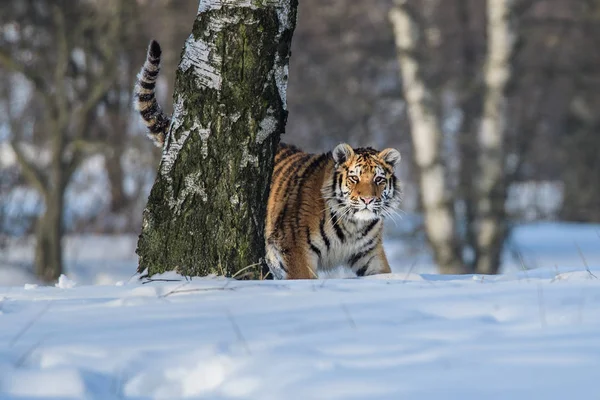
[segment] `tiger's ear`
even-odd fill
[[[337,145],[333,151],[332,155],[334,160],[337,165],[344,163],[346,161],[354,155],[354,152],[351,146],[345,143],[340,143],[342,144]]]
[[[399,151],[395,149],[391,148],[386,148],[388,149],[385,149],[379,153],[379,157],[385,162],[394,167],[399,163],[401,159],[401,155]]]

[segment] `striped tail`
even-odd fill
[[[158,42],[152,40],[149,45],[147,53],[147,57],[143,67],[138,75],[134,91],[134,105],[136,110],[138,110],[144,122],[148,129],[147,135],[157,146],[162,147],[164,143],[171,122],[171,118],[163,112],[157,101],[155,94],[156,81],[160,70],[160,65],[161,49]]]

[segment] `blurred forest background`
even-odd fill
[[[139,233],[143,208],[161,155],[145,136],[143,127],[131,105],[133,86],[150,38],[158,39],[164,50],[158,93],[161,104],[170,113],[175,68],[196,14],[198,0],[3,0],[0,9],[0,253],[10,238],[34,235],[37,239],[36,257],[37,273],[43,280],[55,279],[56,271],[45,271],[40,265],[62,261],[54,245],[66,233]],[[484,70],[489,51],[488,2],[481,0],[300,0],[298,22],[293,41],[288,92],[289,123],[282,140],[315,152],[327,151],[341,141],[357,146],[397,147],[404,156],[399,173],[405,183],[404,212],[420,215],[419,169],[410,132],[416,122],[411,120],[399,61],[398,28],[390,17],[394,9],[409,13],[417,45],[412,54],[419,64],[441,132],[440,163],[444,166],[446,202],[456,218],[458,238],[469,245],[471,188],[478,152],[475,142],[486,91]],[[600,223],[600,80],[600,0],[502,0],[513,5],[510,21],[514,44],[510,57],[510,75],[503,95],[506,99],[506,132],[502,140],[506,193],[500,196],[507,228],[516,223],[545,220]],[[416,223],[397,221],[407,240],[423,240],[424,227],[418,218]]]

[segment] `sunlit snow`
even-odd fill
[[[517,229],[509,245],[521,252],[524,268],[508,254],[504,274],[497,276],[442,276],[434,274],[427,254],[411,256],[395,239],[386,243],[395,274],[359,279],[325,279],[310,281],[274,281],[252,282],[210,278],[187,280],[172,273],[146,284],[133,277],[135,237],[71,237],[66,244],[68,257],[66,276],[56,287],[39,285],[26,274],[13,275],[20,257],[25,260],[29,246],[15,247],[0,262],[0,312],[0,398],[171,399],[187,398],[220,399],[585,399],[597,397],[600,362],[600,227],[559,224],[538,224]]]

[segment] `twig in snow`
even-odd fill
[[[177,290],[189,284],[189,282],[185,282],[180,285],[177,286],[173,289],[165,294],[158,296],[160,298],[164,298],[173,293],[179,291]]]
[[[4,295],[0,296],[0,313],[3,309],[5,300],[6,301],[9,300],[9,297],[8,297]],[[3,294],[9,294],[12,289],[12,287],[8,287],[8,290]]]
[[[317,284],[320,290],[321,289],[322,289],[326,283],[327,277],[324,277],[319,284],[319,275],[314,272],[307,266],[307,269],[313,277],[314,278],[312,282],[312,291],[317,291]]]
[[[131,275],[130,278],[128,278],[127,282],[129,283],[137,274],[138,276],[138,272],[137,271]],[[137,279],[139,280],[143,279],[143,276],[141,276]],[[147,278],[147,275],[146,276]]]
[[[521,267],[525,275],[527,282],[529,282],[528,270],[525,264],[525,262],[521,252],[517,252],[518,258],[519,258]]]
[[[226,313],[229,320],[236,335],[237,339],[241,342],[247,353],[249,356],[251,353],[248,344],[239,326],[236,322],[234,318],[229,309],[226,309]]]
[[[404,278],[403,283],[406,283],[408,279],[409,276],[416,265],[417,264],[417,260],[415,259],[411,265]]]
[[[181,290],[174,290],[169,292],[162,296],[162,297],[166,297],[172,295],[172,294],[187,293],[195,292],[216,291],[227,291],[225,290],[233,291],[237,288],[234,287],[230,288],[224,287],[215,287],[211,288],[197,288]]]
[[[138,279],[139,280],[141,280],[145,278],[148,278],[149,276],[148,268],[146,268],[141,272],[139,273],[140,275]],[[138,274],[137,270],[131,277],[130,279],[134,277],[134,276]]]
[[[198,288],[194,288],[179,290],[176,288],[159,297],[163,298],[173,294],[186,293],[197,292],[220,291],[233,291],[254,286],[263,286],[259,283],[255,284],[250,284],[241,286],[227,287],[232,281],[228,280],[224,286],[220,287]],[[282,288],[289,289],[288,285],[281,284],[277,285],[269,285],[268,288]],[[181,287],[186,285],[189,283],[186,283],[177,287]]]
[[[179,279],[162,279],[160,278],[158,279],[149,278],[145,281],[141,283],[144,284],[156,282],[180,282],[183,280]],[[186,280],[187,282],[187,277]]]
[[[328,278],[326,277],[325,276],[322,280],[322,281],[320,285],[320,289],[323,289]],[[315,278],[318,279],[318,276]]]
[[[262,273],[263,273],[261,270],[261,275],[259,280],[267,280],[268,278],[271,274],[271,273],[269,270],[263,277]]]
[[[410,274],[411,274],[414,268],[415,268],[418,261],[416,258],[411,265],[404,278],[403,283],[406,283]],[[417,254],[421,253],[425,247],[426,246],[425,244],[421,244],[416,253]],[[425,281],[434,286],[436,285],[431,281],[427,280],[426,280]]]
[[[232,277],[232,279],[237,279],[236,277],[243,272],[253,267],[259,266],[261,264],[259,263],[253,263],[255,264],[251,264],[237,271]],[[242,279],[241,277],[240,279]]]
[[[341,303],[340,306],[345,314],[346,317],[349,324],[352,329],[356,329],[356,324],[349,311],[344,303]]]
[[[9,343],[9,347],[13,347],[22,336],[48,311],[49,307],[50,309],[51,302],[49,302],[46,306],[45,308],[44,308],[21,329]]]
[[[599,279],[598,278],[595,274],[594,275],[591,271],[588,264],[586,259],[581,249],[578,244],[575,244],[575,247],[576,246],[580,256],[581,257],[587,272],[591,278]]]
[[[48,339],[51,335],[50,334],[43,337],[43,338],[39,340],[27,349],[15,363],[15,368],[19,368],[22,367],[32,353],[41,346],[42,343]]]
[[[555,281],[562,280],[562,278],[558,267],[556,263],[555,266],[556,273],[554,277],[550,280],[550,283],[554,283]]]

